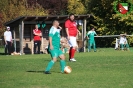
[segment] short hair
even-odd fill
[[[69,19],[72,15],[75,16],[72,12],[70,15],[69,13]]]
[[[93,29],[95,27],[91,26],[90,29]]]
[[[53,23],[57,21],[58,22],[60,22],[56,19],[55,19],[51,22]]]

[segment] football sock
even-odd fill
[[[48,64],[45,71],[50,71],[50,70],[54,64],[54,61],[52,59]]]
[[[61,72],[64,72],[64,67],[65,69],[66,64],[65,60],[60,60]]]
[[[71,51],[71,59],[74,58],[75,51],[76,50],[72,48]]]
[[[69,61],[71,58],[71,53],[72,47],[70,47],[69,52]]]

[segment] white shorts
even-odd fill
[[[68,40],[68,42],[70,46],[70,47],[74,47],[77,46],[76,37],[70,36],[70,40]]]

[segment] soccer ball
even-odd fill
[[[67,74],[71,73],[72,70],[70,66],[66,66],[64,69],[64,72]]]

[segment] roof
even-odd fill
[[[49,16],[21,16],[14,19],[5,23],[5,26],[10,25],[16,23],[18,23],[18,20],[20,23],[21,20],[26,21],[50,21],[54,19],[63,20],[64,20],[68,19],[69,15],[53,15]],[[82,19],[80,20],[87,18],[91,17],[89,16],[91,15],[77,15],[76,14],[75,19]]]

